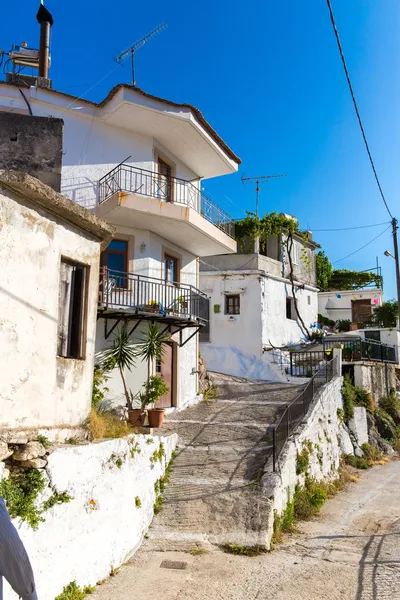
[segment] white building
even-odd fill
[[[0,83],[0,111],[28,114],[28,104],[34,115],[59,117],[64,120],[64,146],[61,191],[77,203],[93,210],[118,230],[114,240],[102,257],[101,292],[96,342],[97,350],[101,350],[109,344],[117,327],[125,322],[135,339],[139,339],[148,319],[153,319],[172,334],[164,364],[153,366],[166,380],[171,389],[170,394],[160,402],[162,406],[183,406],[196,400],[197,388],[198,331],[208,322],[208,300],[199,290],[198,258],[214,254],[224,254],[236,251],[232,219],[201,191],[201,180],[237,171],[240,161],[210,126],[196,108],[155,97],[129,85],[118,85],[98,104],[53,90],[32,86],[24,90],[25,100],[16,86]],[[127,379],[133,394],[139,390],[145,379],[145,365],[139,362]],[[114,403],[121,403],[123,389],[116,375],[111,382],[110,400]]]
[[[378,288],[372,289],[345,290],[323,291],[318,293],[318,313],[325,317],[330,319],[335,322],[339,320],[347,320],[357,324],[362,324],[371,319],[373,309],[383,304],[383,290]]]
[[[0,429],[15,430],[45,430],[47,436],[54,439],[64,431],[63,439],[79,431],[90,412],[92,389],[98,293],[98,273],[101,247],[105,248],[113,233],[113,228],[32,176],[12,170],[0,170],[0,211],[1,233],[0,256],[1,271],[0,296],[1,315],[0,322]]]
[[[274,380],[283,378],[282,372],[273,363],[271,349],[290,346],[303,340],[306,334],[301,325],[295,308],[294,297],[297,302],[298,309],[306,327],[310,328],[317,320],[317,290],[315,282],[315,250],[317,246],[312,240],[310,234],[308,243],[300,235],[295,238],[293,250],[294,294],[289,276],[289,266],[284,244],[275,236],[270,237],[265,252],[267,256],[257,253],[205,257],[200,264],[200,286],[210,299],[210,328],[201,334],[201,351],[211,370],[237,376]],[[308,258],[306,265],[301,257],[303,246]]]

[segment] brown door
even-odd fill
[[[165,352],[164,357],[162,362],[156,361],[156,374],[160,376],[164,381],[166,385],[171,389],[165,396],[161,397],[155,406],[158,408],[168,408],[172,406],[173,388],[173,344],[164,344]]]
[[[164,161],[158,157],[159,186],[160,190],[160,195],[162,199],[168,202],[172,202],[172,170],[171,166]]]
[[[372,311],[371,308],[371,300],[352,300],[352,318],[353,322],[358,323],[364,323],[370,319]]]

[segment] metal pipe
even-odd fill
[[[51,14],[42,3],[36,16],[40,26],[40,38],[39,61],[39,68],[38,73],[39,77],[48,78],[50,55],[50,29],[54,22]]]

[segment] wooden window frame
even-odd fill
[[[175,195],[175,184],[174,184],[176,176],[176,167],[175,163],[162,153],[155,149],[154,155],[155,159],[156,169],[157,176],[161,177],[159,165],[159,161],[161,161],[167,165],[171,170],[170,199],[166,202],[174,203]]]
[[[240,294],[225,294],[225,314],[228,315],[240,315]],[[229,303],[230,299],[234,300],[232,304],[232,306],[233,312],[230,311]],[[236,303],[237,300],[237,305]]]
[[[171,251],[166,248],[163,248],[162,253],[162,280],[166,283],[170,285],[179,286],[181,279],[181,266],[182,260],[180,256]],[[176,261],[177,280],[173,282],[169,282],[165,277],[165,261],[167,257]]]
[[[65,256],[61,256],[59,266],[59,277],[58,294],[59,301],[57,325],[57,357],[60,358],[74,360],[86,360],[87,330],[88,307],[90,276],[90,265],[75,260]],[[61,319],[60,303],[61,285],[61,267],[63,263],[71,266],[80,268],[83,272],[82,277],[82,286],[80,303],[81,303],[79,318],[79,351],[75,354],[68,352],[60,352],[60,339],[59,330]],[[72,313],[73,305],[71,304],[68,319],[68,329],[72,328],[77,326],[72,321]],[[70,339],[67,343],[69,345]]]

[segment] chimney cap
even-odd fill
[[[49,22],[51,26],[52,26],[54,22],[51,13],[45,8],[43,4],[41,4],[37,13],[36,17],[38,22],[40,23],[45,22]]]

